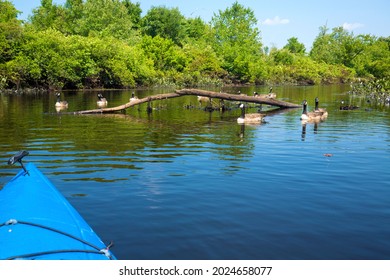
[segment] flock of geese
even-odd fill
[[[315,99],[315,106],[314,110],[309,112],[307,109],[308,104],[306,100],[303,100],[302,104],[303,110],[300,119],[303,123],[314,122],[321,122],[325,120],[328,116],[328,111],[324,108],[320,108],[319,105],[319,99],[317,96]],[[237,119],[237,123],[242,124],[251,124],[260,123],[264,121],[265,114],[255,113],[246,114],[245,111],[245,106],[246,105],[242,104],[240,106],[241,110],[241,114],[239,118]]]
[[[319,99],[317,96],[315,99],[315,107],[313,111],[308,111],[307,107],[308,105],[307,101],[303,99],[302,106],[303,110],[300,119],[303,122],[319,122],[323,121],[328,117],[328,113],[326,109],[319,107]],[[265,114],[257,113],[246,113],[245,103],[241,103],[239,107],[241,108],[241,115],[237,119],[237,123],[242,124],[258,124],[264,122]],[[59,110],[68,108],[68,102],[61,99],[61,95],[58,91],[56,94],[57,100],[55,104],[56,109]],[[97,96],[97,106],[100,108],[106,107],[108,103],[107,99],[100,93]],[[353,110],[359,108],[358,106],[344,105],[342,101],[342,105],[340,106],[340,110]],[[276,94],[272,92],[272,86],[268,95],[269,98],[275,98]],[[133,92],[129,100],[130,102],[138,99]],[[258,95],[255,91],[254,96]]]
[[[302,114],[300,120],[305,123],[310,122],[319,122],[324,121],[328,116],[328,111],[324,108],[319,108],[319,99],[317,96],[315,99],[315,110],[308,112],[307,107],[308,104],[306,100],[303,100],[302,104],[303,108]],[[258,113],[254,113],[246,114],[245,111],[245,104],[240,104],[241,112],[241,116],[237,119],[237,123],[242,124],[253,124],[265,122],[264,121],[265,114]],[[276,98],[276,94],[272,92],[272,88],[271,86],[268,94],[262,94],[260,95],[256,92],[254,92],[254,96],[257,97],[272,98]]]
[[[61,100],[61,95],[58,91],[56,94],[57,100],[55,104],[55,106],[57,110],[66,109],[68,108],[68,102],[63,100]],[[108,102],[106,98],[100,93],[98,93],[97,96],[98,100],[97,101],[97,105],[99,108],[103,108],[107,106],[108,104]],[[129,101],[137,100],[138,99],[133,92],[132,95]]]
[[[302,103],[303,109],[300,119],[303,122],[319,122],[323,121],[328,117],[328,113],[326,109],[324,108],[319,108],[319,99],[317,96],[315,99],[315,109],[312,111],[308,112],[307,107],[308,103],[305,99]],[[245,106],[246,105],[242,104],[240,106],[241,110],[241,114],[239,118],[237,119],[237,123],[242,124],[251,124],[260,123],[264,121],[265,114],[258,113],[254,113],[246,114],[245,111]]]
[[[328,117],[328,113],[326,109],[322,108],[319,108],[319,100],[317,96],[315,99],[315,109],[312,111],[308,112],[307,109],[307,101],[305,100],[302,102],[303,108],[302,114],[300,118],[302,121],[309,122],[318,122],[323,121]]]
[[[241,114],[237,121],[238,124],[254,124],[263,122],[265,115],[265,114],[256,113],[252,113],[246,114],[245,111],[245,106],[242,102],[240,105],[241,110]]]

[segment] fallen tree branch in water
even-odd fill
[[[131,100],[131,101],[125,104],[119,106],[108,108],[104,108],[96,109],[81,111],[71,112],[74,114],[92,114],[109,113],[118,112],[126,110],[128,108],[144,103],[150,102],[156,100],[160,100],[178,97],[180,97],[180,95],[175,93],[168,93],[164,94],[158,94],[160,95],[149,96],[144,98]]]
[[[302,106],[300,105],[283,101],[271,98],[242,95],[224,93],[220,92],[215,92],[196,89],[183,89],[181,90],[177,90],[174,92],[183,95],[191,95],[204,96],[212,98],[221,99],[232,101],[251,102],[249,103],[265,104],[274,106],[282,108],[297,108]]]
[[[222,99],[232,101],[248,102],[260,104],[265,104],[275,106],[282,108],[297,108],[302,106],[296,104],[278,100],[270,98],[258,97],[243,95],[230,94],[226,93],[209,91],[196,89],[183,89],[181,90],[177,90],[173,93],[169,93],[150,96],[139,99],[135,99],[125,104],[116,107],[88,110],[72,112],[74,114],[92,114],[111,113],[124,111],[128,108],[144,103],[151,102],[156,100],[160,100],[179,97],[181,96],[188,95],[204,96],[216,99]]]

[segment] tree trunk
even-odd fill
[[[177,90],[174,92],[183,95],[189,95],[208,96],[206,97],[221,99],[233,101],[238,101],[270,105],[279,107],[280,108],[297,108],[302,106],[292,103],[286,102],[275,99],[262,97],[258,97],[242,95],[224,93],[220,92],[215,92],[196,89],[183,89],[181,90]]]
[[[108,108],[97,109],[73,112],[73,114],[89,114],[110,113],[123,111],[133,106],[152,101],[165,99],[174,98],[186,95],[191,95],[204,96],[212,98],[234,101],[248,102],[276,106],[280,108],[297,108],[302,106],[296,104],[282,101],[275,99],[260,97],[222,93],[215,92],[196,89],[183,89],[181,90],[177,90],[173,93],[169,93],[150,96],[140,99],[133,100],[125,104],[116,107]]]

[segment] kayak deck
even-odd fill
[[[21,170],[0,192],[0,259],[68,259],[72,260],[87,259],[115,259],[109,248],[101,240],[87,223],[46,177],[36,167],[33,163],[28,163],[25,168],[28,172]]]

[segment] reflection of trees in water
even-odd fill
[[[5,153],[11,153],[28,147],[32,154],[38,156],[49,154],[49,160],[61,162],[72,161],[79,163],[87,162],[92,158],[100,158],[101,163],[112,157],[113,164],[121,165],[117,162],[123,155],[124,166],[130,169],[139,168],[137,161],[169,162],[180,156],[208,153],[217,157],[228,170],[238,170],[240,162],[250,160],[256,145],[255,134],[262,126],[238,126],[236,120],[240,113],[236,108],[223,112],[206,112],[198,108],[186,109],[186,104],[197,104],[197,96],[186,96],[153,102],[152,105],[155,109],[149,115],[146,109],[147,104],[128,109],[124,114],[70,115],[65,112],[55,113],[55,95],[48,93],[12,95],[3,94],[0,98],[0,142]],[[304,97],[313,100],[318,94],[330,113],[327,123],[341,121],[343,126],[360,128],[362,123],[378,122],[378,114],[367,112],[363,109],[349,112],[339,111],[339,101],[346,95],[333,95],[333,92],[341,92],[334,85],[330,87],[295,88],[295,93],[287,92],[288,96],[295,96],[294,103]],[[279,112],[266,112],[268,122],[273,123],[275,118],[286,127],[281,127],[280,130],[293,130],[300,129],[299,121],[300,109],[292,109]],[[76,110],[84,108],[96,108],[96,91],[88,92],[65,92],[64,95],[69,102],[70,110]],[[121,104],[128,101],[131,91],[105,91],[104,95],[111,104]],[[321,125],[309,124],[302,126],[302,141],[313,128],[315,134]],[[163,92],[159,89],[155,91],[137,91],[138,97]],[[286,98],[281,87],[278,91],[280,98]],[[253,92],[253,88],[242,88],[242,91]]]
[[[74,153],[75,165],[85,160],[81,154],[94,157],[98,155],[112,157],[112,166],[119,168],[136,169],[140,162],[171,162],[179,157],[204,153],[215,154],[228,171],[238,170],[240,161],[248,161],[251,156],[253,148],[252,144],[255,127],[248,127],[243,131],[243,126],[237,125],[235,121],[223,120],[212,121],[208,120],[195,122],[173,123],[165,119],[156,117],[152,120],[121,114],[114,114],[110,115],[76,116],[62,115],[61,128],[52,135],[53,131],[46,131],[44,138],[55,138],[55,144],[52,148],[56,148],[58,152]],[[62,147],[61,143],[67,143],[66,148]],[[100,162],[99,166],[103,168],[104,162]],[[123,163],[116,163],[117,159]]]

